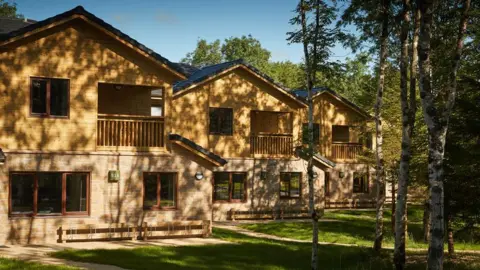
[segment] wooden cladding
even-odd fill
[[[338,160],[351,160],[356,159],[361,152],[362,150],[362,144],[352,143],[333,143],[332,146],[332,158]]]
[[[250,139],[251,149],[251,154],[256,155],[262,155],[285,156],[291,156],[294,154],[293,143],[293,134],[258,134],[256,135],[252,135]]]
[[[164,118],[162,117],[141,116],[125,115],[121,115],[99,114],[97,122],[97,147],[109,149],[111,148],[116,149],[121,148],[143,150],[147,150],[151,148],[159,148],[164,147]]]

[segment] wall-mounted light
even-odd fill
[[[195,179],[198,180],[202,180],[204,177],[203,173],[199,171],[200,172],[196,172],[195,175]]]
[[[345,176],[345,172],[341,171],[339,173],[339,178],[344,178]]]
[[[114,86],[115,90],[119,91],[120,90],[124,87],[123,86],[119,84],[117,84]]]
[[[318,174],[315,170],[313,173],[313,177],[315,180],[318,176]]]
[[[108,171],[108,181],[111,182],[119,182],[120,180],[120,171],[118,170],[112,170]]]
[[[0,147],[0,164],[5,163],[6,161],[6,156],[2,149]]]

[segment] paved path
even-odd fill
[[[179,239],[167,239],[144,241],[126,241],[104,242],[84,242],[57,244],[39,245],[12,245],[0,246],[0,257],[12,258],[45,264],[64,265],[72,266],[84,269],[105,270],[122,270],[122,268],[116,266],[88,263],[77,262],[50,257],[49,254],[50,253],[67,249],[117,249],[124,248],[129,249],[148,246],[177,246],[200,245],[223,244],[231,242],[229,242],[213,238],[181,238]]]

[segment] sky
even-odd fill
[[[297,0],[152,0],[39,0],[15,0],[18,12],[30,19],[42,20],[81,5],[87,10],[146,46],[172,61],[179,61],[189,52],[194,50],[198,39],[202,38],[210,42],[218,39],[223,40],[232,36],[237,37],[250,34],[261,42],[262,46],[271,52],[271,61],[291,61],[297,63],[302,61],[303,52],[301,44],[289,44],[286,40],[286,33],[294,29],[289,23],[290,18],[294,15],[292,11],[296,7]],[[332,59],[342,61],[347,57],[351,58],[355,55],[339,46],[335,46]]]

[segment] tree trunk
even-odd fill
[[[423,225],[424,241],[426,243],[430,242],[429,241],[430,237],[430,212],[429,199],[424,202]]]
[[[394,177],[396,177],[392,175],[392,187],[391,191],[392,195],[392,201],[391,208],[392,206],[391,212],[392,210],[391,219],[392,233],[395,234],[395,217],[396,203],[396,199],[395,182]]]
[[[445,89],[433,89],[432,68],[430,61],[431,49],[430,47],[433,15],[435,5],[433,0],[420,1],[419,7],[421,12],[421,22],[418,51],[419,59],[420,81],[419,85],[422,103],[423,115],[428,128],[429,138],[429,151],[428,170],[430,190],[431,226],[431,234],[429,244],[427,264],[429,269],[443,269],[443,247],[445,227],[444,216],[444,175],[443,166],[444,152],[449,119],[455,101],[456,89],[456,79],[459,63],[463,49],[463,41],[467,26],[468,18],[468,13],[470,6],[470,0],[463,0],[463,11],[458,30],[456,46],[451,59],[451,68],[448,75],[449,80],[448,85]],[[446,101],[439,100],[435,97],[446,97]]]
[[[415,88],[416,64],[416,55],[415,51],[418,40],[417,23],[415,23],[415,29],[412,44],[412,50],[411,77],[410,94],[408,90],[408,67],[409,63],[408,50],[408,36],[411,18],[410,17],[411,4],[410,0],[403,0],[403,6],[402,15],[403,19],[400,36],[401,44],[400,70],[401,76],[400,80],[402,117],[402,134],[401,153],[399,169],[397,200],[395,215],[395,235],[394,262],[396,269],[405,269],[406,254],[405,251],[406,246],[407,228],[407,199],[409,176],[409,169],[411,157],[411,143],[415,118],[416,98]]]
[[[378,252],[381,251],[383,239],[383,216],[385,197],[385,176],[383,150],[382,148],[383,142],[381,112],[383,101],[384,84],[388,41],[388,12],[390,4],[390,0],[382,0],[382,32],[380,38],[379,73],[378,84],[375,108],[376,143],[376,184],[377,190],[376,221],[376,225],[374,246],[374,250]]]
[[[314,197],[315,193],[314,186],[313,161],[313,156],[315,151],[313,137],[313,106],[312,93],[315,82],[315,73],[317,66],[317,39],[320,16],[319,11],[320,4],[318,0],[316,1],[315,6],[316,11],[315,18],[316,26],[315,37],[313,47],[313,54],[311,59],[308,46],[309,42],[307,36],[306,9],[307,9],[305,1],[301,0],[300,2],[301,8],[301,18],[303,41],[303,45],[305,60],[308,100],[308,147],[307,151],[308,161],[307,170],[309,191],[309,209],[312,221],[312,242],[311,265],[311,269],[318,269],[318,218],[315,207],[315,202]]]

